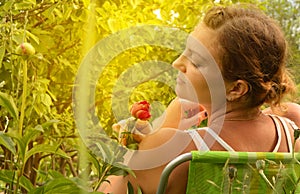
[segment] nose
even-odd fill
[[[172,64],[173,67],[178,70],[184,73],[186,72],[186,66],[188,62],[188,60],[184,55],[180,55]]]

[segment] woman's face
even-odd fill
[[[177,79],[176,92],[178,97],[203,104],[203,105],[208,104],[207,105],[211,104],[212,100],[212,93],[216,93],[219,87],[223,87],[223,79],[220,72],[219,68],[212,56],[216,56],[216,52],[212,44],[216,36],[215,35],[216,32],[208,28],[203,24],[199,24],[195,29],[188,38],[185,51],[184,51],[179,58],[174,61],[173,67],[179,70],[179,74]]]

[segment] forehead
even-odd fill
[[[215,40],[216,35],[216,31],[215,31],[212,29],[207,27],[204,23],[201,23],[197,25],[194,30],[190,35],[197,39],[200,42],[208,49],[214,45],[212,45],[214,38]]]
[[[217,53],[216,50],[217,46],[218,48],[217,41],[215,41],[217,33],[216,31],[208,27],[203,23],[199,23],[195,28],[193,32],[189,35],[196,39],[203,44],[203,45],[216,60]],[[189,45],[186,46],[189,47]]]

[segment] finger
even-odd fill
[[[204,111],[205,109],[205,107],[203,105],[193,102],[183,99],[179,99],[179,101],[181,104],[182,118],[188,118],[194,116],[201,111]]]
[[[199,113],[199,118],[202,120],[204,120],[208,118],[208,115],[206,110],[204,110]]]
[[[208,115],[206,110],[202,111],[199,113],[199,119],[197,125],[198,126],[200,126],[201,122],[209,117],[208,116]]]
[[[206,111],[206,109],[203,105],[199,104],[199,110],[202,111]]]
[[[126,121],[127,123],[126,119],[122,119],[124,120],[120,120],[117,124],[119,124],[123,129],[126,125]]]
[[[183,130],[184,130],[194,127],[192,126],[196,126],[199,122],[200,116],[200,114],[197,114],[193,116],[188,118],[183,118],[180,122],[178,128],[178,129]]]
[[[118,133],[120,132],[121,126],[118,124],[113,124],[112,127],[113,131],[114,131]]]
[[[180,121],[178,129],[179,128],[181,130],[185,130],[187,129],[196,127],[200,125],[203,120],[207,119],[207,113],[206,111],[202,111],[193,116],[188,118],[185,118]]]
[[[126,146],[127,144],[127,138],[123,137],[125,138],[121,138],[120,141],[121,145]]]
[[[199,103],[189,101],[185,99],[179,99],[179,101],[181,105],[183,110],[194,109],[198,109],[199,107]]]
[[[139,143],[143,140],[144,136],[145,135],[139,134],[133,133],[135,134],[132,134],[133,139],[138,143]]]
[[[189,123],[190,127],[198,124],[200,119],[202,119],[202,113],[198,112],[200,113],[198,113],[195,115],[191,117],[183,119],[182,122],[185,123]]]

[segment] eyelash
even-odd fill
[[[191,63],[197,68],[201,66],[200,64],[196,64],[195,61],[197,60],[194,60],[193,55],[192,53],[190,56]]]
[[[190,61],[195,68],[198,68],[202,65],[200,64],[196,64],[195,61],[197,61],[193,59],[193,57],[194,55],[192,50],[191,49],[187,49],[187,55]]]

